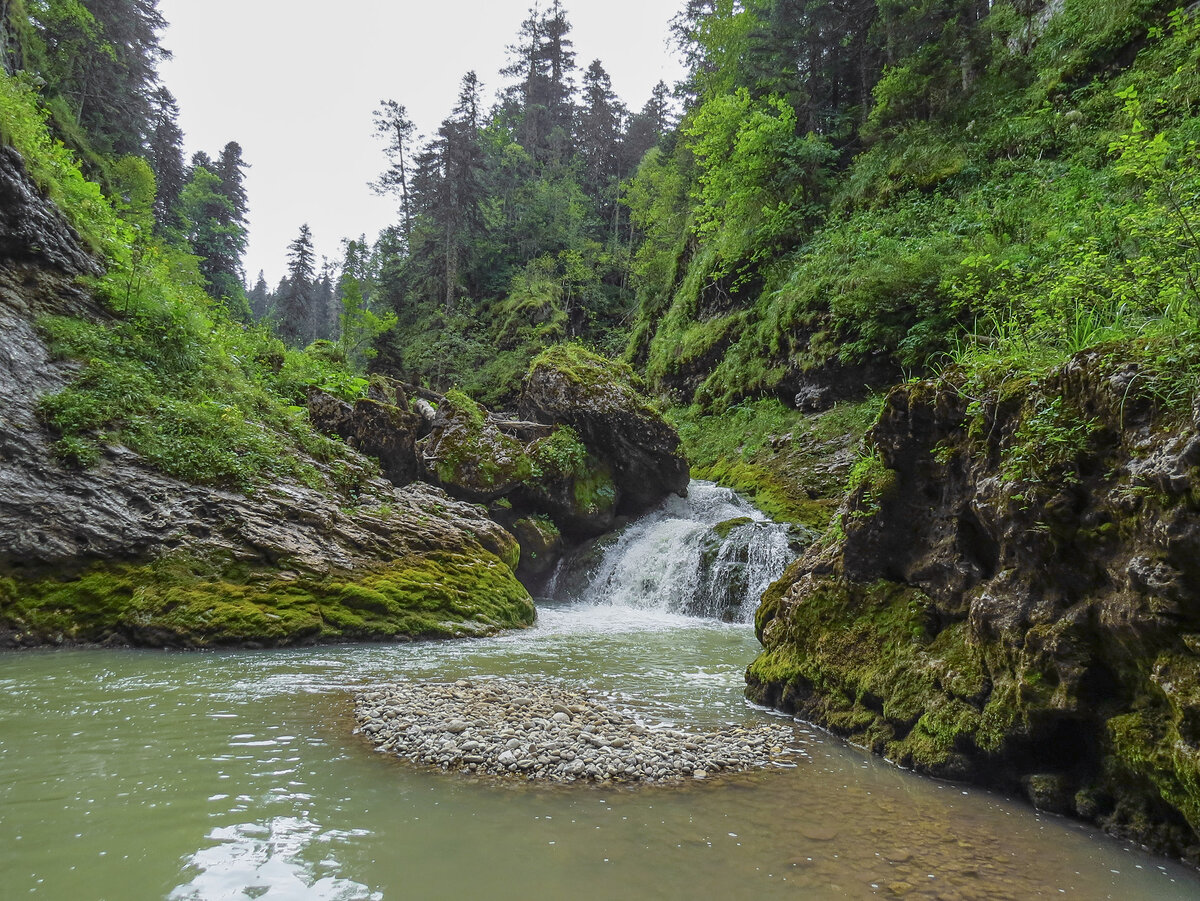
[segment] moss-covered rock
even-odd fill
[[[938,381],[903,386],[889,396],[832,526],[765,596],[755,619],[764,650],[747,671],[748,695],[812,719],[904,765],[934,774],[999,784],[1050,810],[1074,813],[1165,852],[1200,861],[1200,609],[1200,504],[1195,480],[1200,462],[1200,410],[1163,406],[1151,372],[1132,379],[1127,362],[1115,350],[1078,356],[1059,370],[1015,393],[1005,383],[960,385],[949,372]]]
[[[529,452],[534,464],[534,474],[515,495],[522,506],[550,516],[566,534],[577,540],[596,536],[612,528],[616,515],[618,493],[614,480],[611,466],[587,448],[570,426],[557,426],[549,436],[537,439],[529,445]]]
[[[418,472],[415,443],[420,436],[423,421],[421,417],[409,411],[403,393],[397,398],[394,388],[390,393],[384,390],[386,383],[378,379],[372,383],[371,397],[359,399],[353,405],[316,388],[310,388],[307,394],[307,408],[312,425],[325,434],[339,437],[352,447],[378,460],[382,474],[397,486],[408,485],[417,478]]]
[[[534,476],[534,464],[522,442],[502,432],[479,405],[461,392],[451,390],[440,405],[430,435],[419,442],[418,451],[421,470],[425,479],[441,486],[456,497],[484,503],[509,494]]]
[[[553,521],[543,516],[530,516],[516,520],[510,528],[519,543],[521,551],[518,575],[525,581],[540,579],[548,574],[561,557],[563,546],[562,534]]]
[[[520,404],[521,415],[530,420],[571,426],[589,450],[610,466],[617,493],[616,504],[618,512],[635,513],[647,509],[670,493],[685,493],[690,476],[687,462],[680,451],[678,434],[638,390],[635,377],[628,366],[593,354],[577,345],[567,344],[549,348],[531,362]]]
[[[800,524],[810,529],[823,530],[830,522],[845,491],[849,473],[855,463],[855,449],[878,412],[879,399],[837,405],[818,414],[807,414],[788,407],[773,397],[718,410],[707,410],[696,405],[669,411],[670,419],[678,430],[694,476],[732,488],[752,500],[757,507],[776,521]]]
[[[438,551],[404,556],[370,570],[313,576],[236,563],[224,557],[204,559],[175,554],[148,564],[96,564],[72,579],[7,577],[0,580],[0,636],[11,646],[69,643],[97,643],[199,648],[223,646],[274,646],[331,642],[443,638],[488,634],[533,623],[535,610],[527,593],[506,564],[488,551],[465,549],[461,552]]]

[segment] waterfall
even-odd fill
[[[554,595],[577,602],[645,609],[737,622],[750,622],[763,593],[797,554],[797,543],[808,536],[795,528],[773,522],[732,491],[709,482],[692,481],[686,498],[673,497],[620,531],[606,536],[577,553],[555,580]]]

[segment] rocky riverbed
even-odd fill
[[[794,737],[791,727],[770,724],[694,732],[646,722],[629,711],[618,709],[592,695],[551,684],[481,679],[451,683],[404,683],[375,686],[357,693],[354,703],[358,730],[379,750],[419,764],[481,775],[556,782],[664,783],[708,778],[712,775],[764,767],[787,756]]]

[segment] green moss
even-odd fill
[[[565,343],[550,347],[533,359],[526,375],[527,380],[535,379],[539,372],[557,373],[571,382],[576,389],[580,404],[596,403],[610,404],[619,399],[620,405],[634,414],[657,418],[661,415],[643,395],[641,381],[627,363],[600,356],[577,343]]]
[[[878,414],[879,399],[839,404],[824,413],[809,416],[789,408],[774,397],[751,402],[747,401],[720,411],[708,411],[696,405],[669,411],[670,422],[677,429],[694,477],[714,481],[742,493],[776,521],[799,523],[820,532],[827,527],[845,491],[848,466],[840,462]]]
[[[1145,693],[1134,705],[1131,712],[1111,718],[1108,722],[1108,735],[1115,759],[1113,764],[1124,779],[1145,780],[1154,786],[1165,801],[1180,811],[1195,830],[1200,830],[1200,755],[1196,751],[1196,725],[1200,711],[1200,662],[1192,655],[1164,653],[1154,661],[1152,680],[1159,690]]]
[[[438,411],[444,422],[438,435],[436,473],[440,483],[452,489],[457,487],[472,496],[490,496],[510,490],[518,484],[533,477],[535,473],[535,463],[518,440],[488,425],[482,408],[461,391],[450,390]]]
[[[738,461],[719,461],[707,466],[694,466],[692,473],[694,477],[713,481],[739,492],[747,497],[768,516],[779,522],[799,523],[819,531],[824,529],[833,515],[837,502],[832,498],[812,498],[805,487],[768,466]]]
[[[896,493],[898,476],[896,472],[887,468],[877,453],[871,453],[860,456],[851,470],[846,489],[853,499],[852,518],[857,519],[869,518],[879,513],[883,503]]]
[[[722,542],[726,540],[731,532],[735,529],[743,525],[750,524],[753,520],[749,517],[738,517],[721,522],[712,527],[712,531]]]
[[[6,578],[0,581],[0,624],[33,643],[64,641],[94,643],[115,640],[123,643],[196,647],[248,644],[267,645],[479,635],[533,623],[535,613],[531,600],[506,563],[488,552],[477,550],[463,553],[437,552],[403,557],[382,568],[364,573],[316,578],[190,558],[167,558],[151,564],[99,565],[70,580]]]
[[[766,593],[755,621],[765,648],[747,672],[751,683],[799,700],[804,712],[854,740],[901,763],[934,772],[944,771],[964,747],[971,747],[982,727],[981,701],[990,686],[979,651],[965,623],[956,623],[935,634],[931,631],[932,604],[919,590],[886,581],[864,586],[830,579],[808,587],[803,599],[782,607],[784,585],[790,581],[787,574]]]

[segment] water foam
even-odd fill
[[[620,532],[596,560],[574,564],[583,571],[557,581],[559,596],[594,605],[749,623],[765,589],[780,576],[793,555],[787,526],[773,522],[732,491],[709,482],[692,481],[687,498],[673,497]]]

